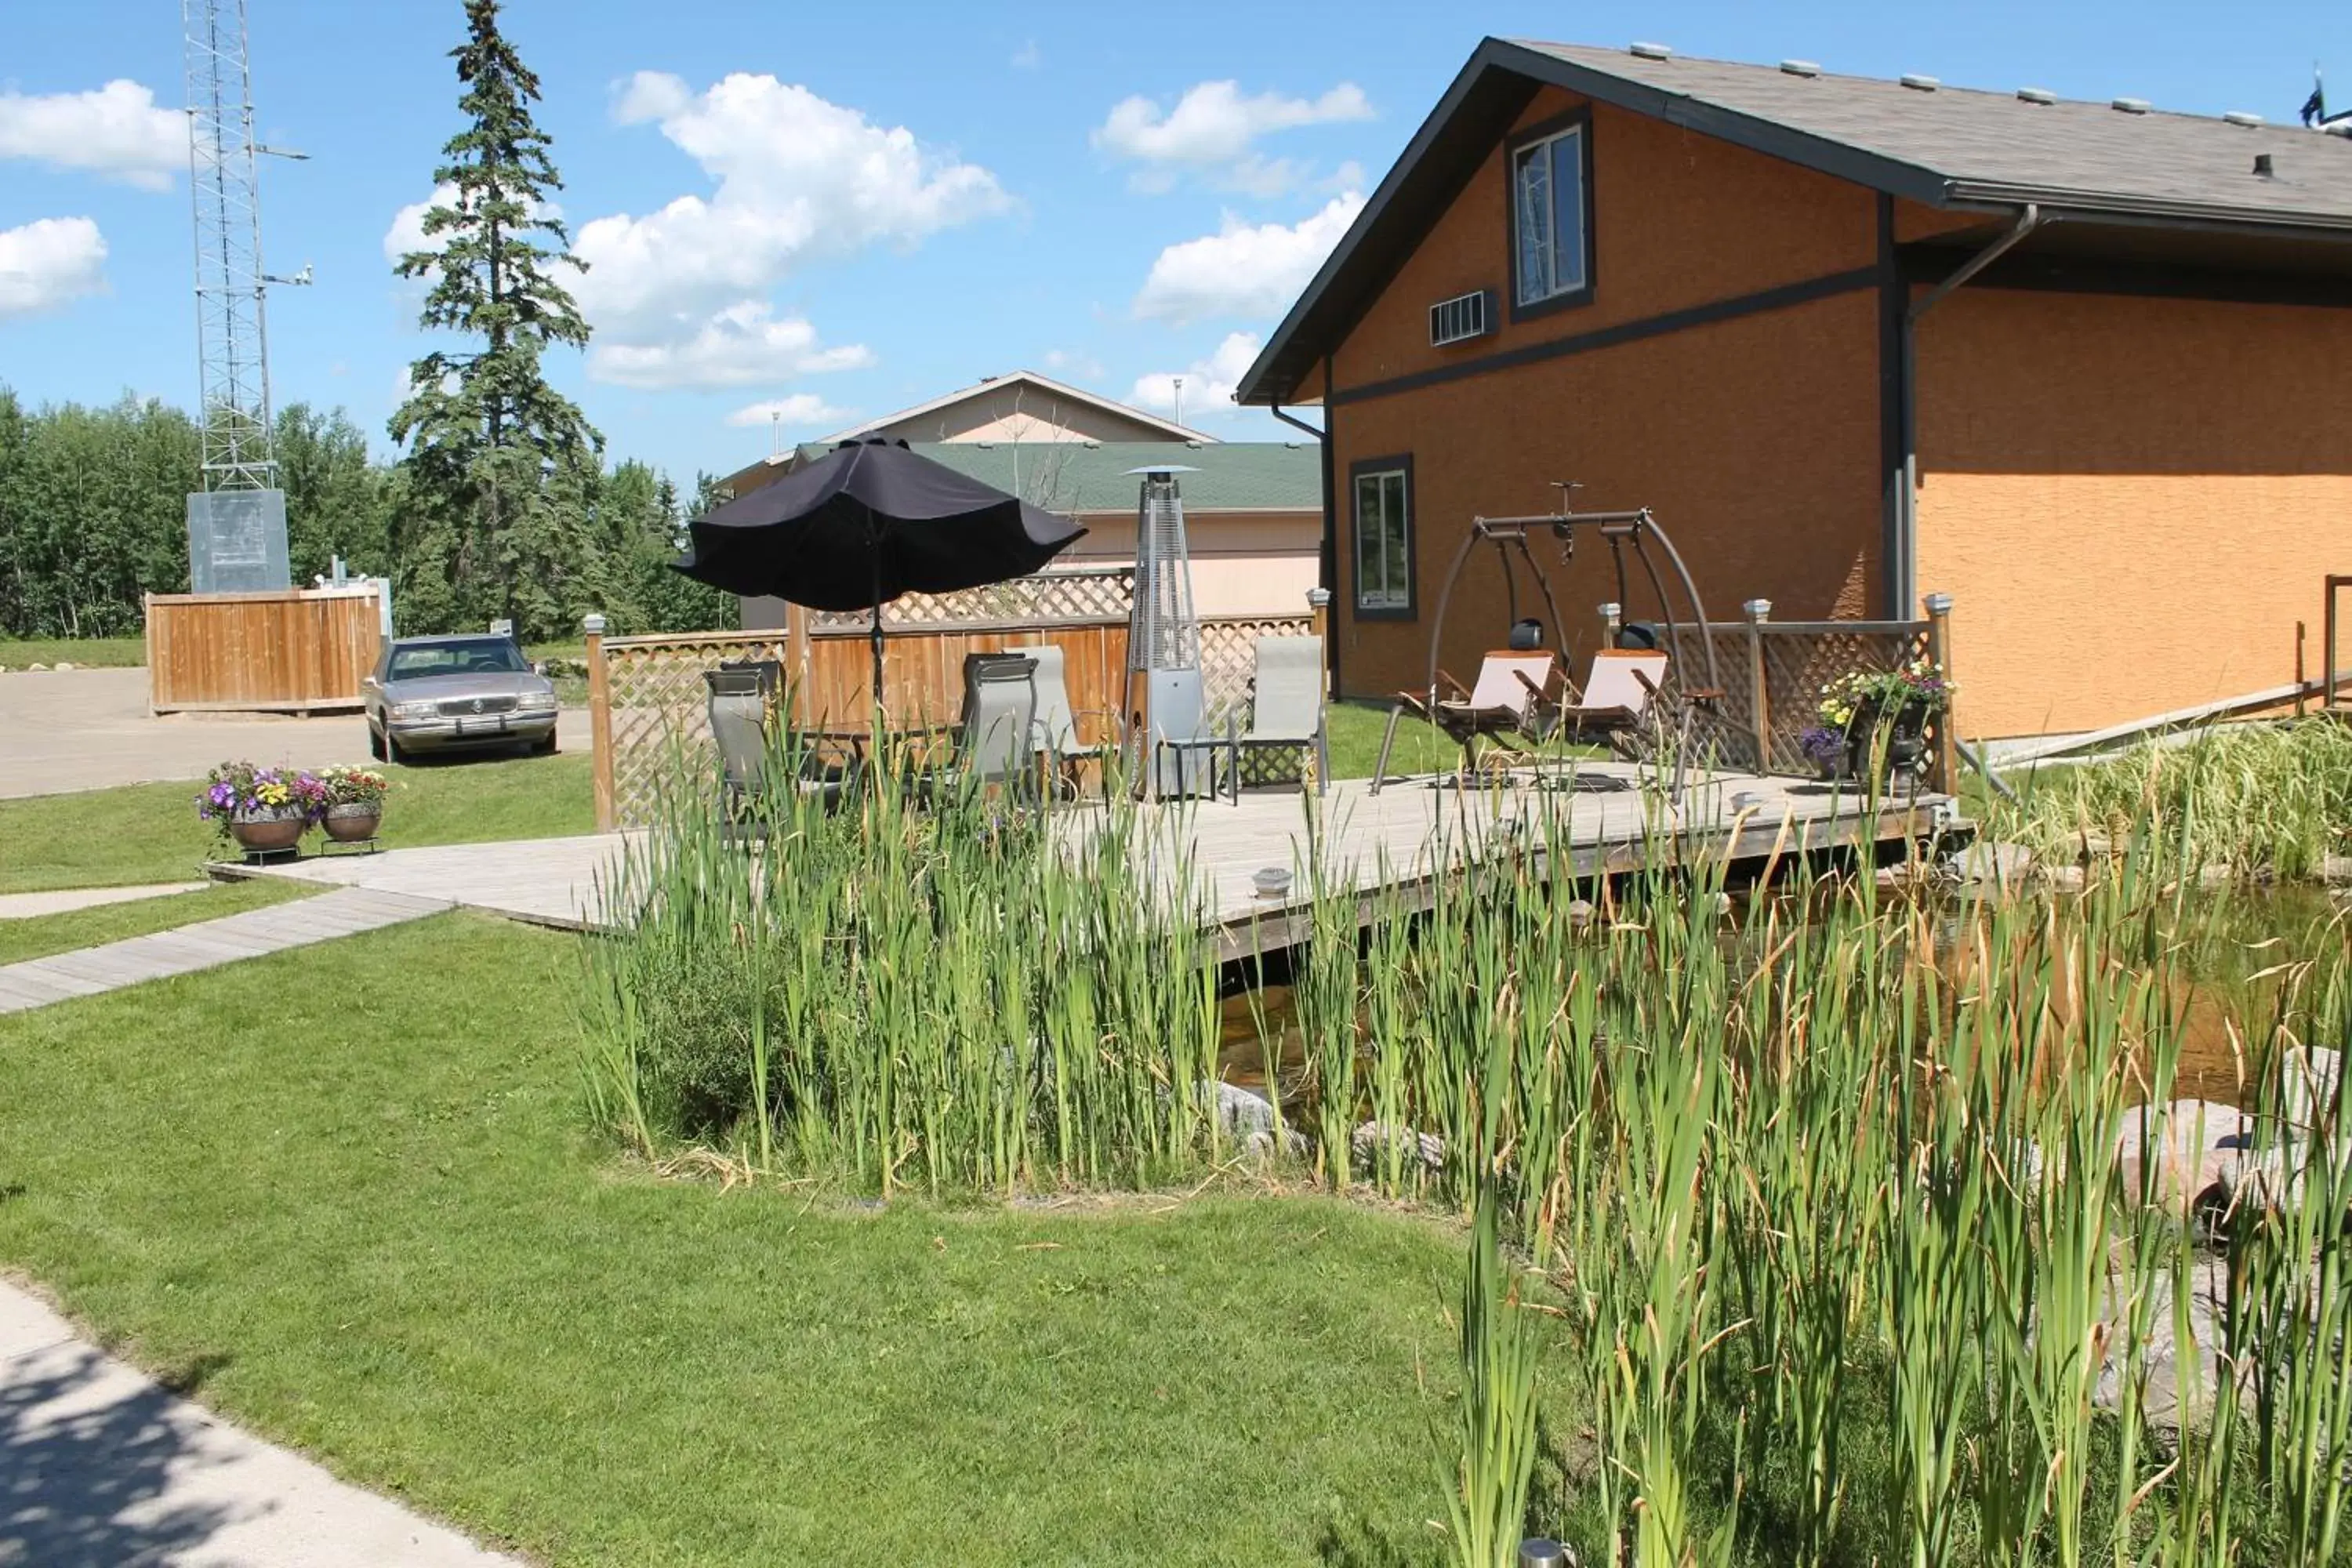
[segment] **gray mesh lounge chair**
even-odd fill
[[[1228,721],[1228,773],[1233,798],[1238,803],[1243,752],[1266,749],[1313,750],[1316,763],[1315,784],[1318,795],[1327,787],[1329,769],[1325,702],[1325,647],[1318,637],[1272,636],[1254,639],[1255,672],[1251,686],[1248,729],[1241,729],[1238,715]]]
[[[781,762],[771,730],[773,710],[782,689],[782,667],[772,660],[724,665],[705,673],[709,726],[720,760],[722,826],[729,837],[757,836],[771,812],[770,772]],[[800,760],[794,782],[800,792],[820,797],[830,808],[855,784],[856,768],[824,768],[813,755]]]
[[[924,788],[933,795],[956,790],[1003,786],[1018,790],[1033,787],[1036,777],[1033,731],[1036,718],[1035,658],[1025,654],[974,653],[965,656],[963,707],[957,731],[954,758],[946,769],[923,780]]]
[[[1035,750],[1044,755],[1046,776],[1075,781],[1072,765],[1089,761],[1105,765],[1115,746],[1109,740],[1089,744],[1081,739],[1066,683],[1064,650],[1059,646],[1045,644],[1019,650],[1035,661],[1034,685],[1036,702],[1034,730]],[[1087,710],[1102,719],[1107,735],[1117,719],[1108,711]],[[1106,765],[1105,788],[1108,783]]]

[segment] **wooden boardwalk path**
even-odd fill
[[[188,973],[421,918],[456,907],[453,900],[363,889],[342,889],[316,897],[194,923],[177,929],[0,967],[0,1014],[18,1012],[151,980]]]
[[[1771,854],[1857,848],[1899,854],[1903,845],[1930,838],[1953,810],[1948,797],[1925,793],[1873,805],[1810,781],[1730,773],[1695,773],[1675,799],[1640,767],[1597,760],[1544,781],[1510,773],[1472,789],[1428,777],[1393,780],[1376,795],[1364,781],[1339,781],[1311,805],[1295,790],[1246,791],[1238,805],[1223,799],[1141,805],[1135,843],[1167,885],[1182,860],[1206,931],[1223,961],[1284,947],[1303,938],[1308,920],[1305,869],[1311,859],[1327,883],[1368,893],[1383,882],[1400,887],[1408,906],[1426,899],[1433,881],[1489,854],[1532,853],[1547,843],[1560,851],[1562,864],[1543,864],[1542,876],[1575,880],[1633,870],[1654,856],[1685,863],[1701,855],[1754,863]],[[611,835],[422,847],[221,871],[431,898],[539,924],[582,929],[620,922],[626,911],[605,915],[604,899],[635,835]],[[1273,899],[1258,896],[1252,877],[1267,866],[1298,872],[1295,892]],[[1077,836],[1097,830],[1100,806],[1059,807],[1061,830]]]

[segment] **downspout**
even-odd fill
[[[1277,402],[1269,405],[1269,410],[1275,418],[1316,439],[1319,447],[1322,501],[1321,536],[1318,542],[1318,586],[1331,595],[1334,608],[1337,604],[1336,559],[1336,492],[1333,469],[1333,457],[1328,431],[1330,408],[1327,369],[1326,428],[1317,428],[1283,409]],[[1339,691],[1339,642],[1334,616],[1332,628],[1326,640],[1326,654],[1332,692]]]
[[[1903,478],[1900,498],[1900,547],[1891,573],[1894,603],[1888,606],[1890,618],[1906,619],[1918,595],[1916,574],[1918,464],[1916,447],[1916,326],[1920,318],[2043,225],[2045,219],[2038,203],[2023,204],[2011,227],[1916,300],[1907,303],[1903,319],[1900,343],[1900,392],[1903,439]]]

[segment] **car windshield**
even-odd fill
[[[393,654],[387,678],[397,679],[473,673],[521,673],[529,668],[516,645],[509,639],[487,637],[397,647]]]

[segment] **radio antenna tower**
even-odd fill
[[[294,278],[274,279],[263,273],[256,155],[277,151],[256,143],[248,65],[245,0],[183,0],[200,372],[202,486],[205,492],[275,489],[264,295],[269,282],[308,283],[309,268]]]

